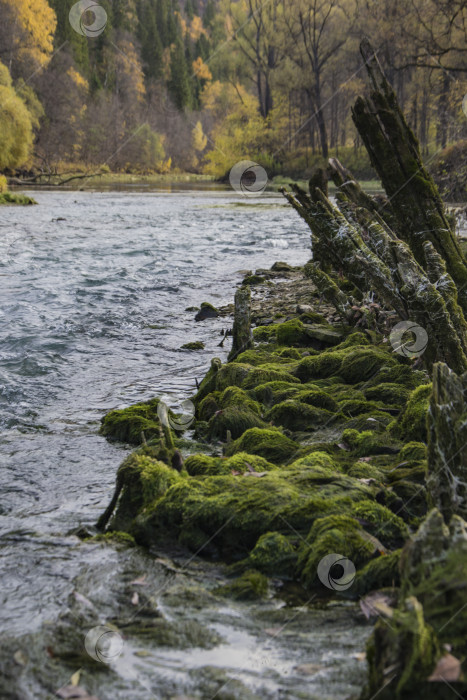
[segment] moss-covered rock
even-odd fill
[[[326,470],[329,474],[341,472],[341,468],[338,464],[328,453],[318,450],[310,453],[294,461],[290,466],[290,468],[302,467],[303,466],[319,468],[319,469]]]
[[[376,384],[376,386],[365,388],[363,391],[366,398],[371,401],[384,402],[389,405],[402,406],[407,402],[410,394],[410,389],[400,384],[393,382],[384,382]]]
[[[349,399],[338,401],[338,409],[345,417],[353,417],[370,413],[386,412],[392,414],[397,413],[398,409],[395,407],[388,406],[382,403],[367,400]]]
[[[265,419],[276,425],[295,431],[315,431],[318,427],[335,422],[339,418],[331,412],[325,409],[312,406],[293,399],[289,399],[272,407],[265,415]]]
[[[199,420],[208,422],[213,415],[221,408],[220,398],[221,396],[221,392],[212,392],[206,396],[201,401],[198,406],[197,411],[197,416]]]
[[[432,384],[428,384],[417,387],[410,395],[409,399],[405,408],[391,429],[393,433],[405,441],[410,441],[427,442],[427,417],[432,388]]]
[[[157,408],[160,400],[156,398],[147,402],[136,404],[124,409],[118,409],[111,411],[102,418],[101,426],[99,431],[101,435],[132,444],[137,445],[142,444],[142,432],[147,440],[159,435],[159,422],[157,412]]]
[[[256,454],[263,457],[274,464],[280,464],[291,459],[298,449],[298,444],[286,436],[278,430],[268,429],[253,428],[248,430],[238,439],[227,445],[226,451],[226,455],[230,456],[240,452],[246,452],[250,454]]]
[[[328,516],[318,518],[313,525],[306,539],[299,551],[298,570],[304,583],[308,587],[322,585],[318,577],[318,566],[321,560],[328,555],[335,552],[349,559],[353,564],[357,568],[368,562],[375,552],[375,544],[366,534],[356,519],[348,515],[333,514]]]
[[[220,406],[224,409],[231,407],[239,407],[246,408],[260,416],[261,412],[261,407],[259,403],[250,397],[250,395],[239,387],[232,386],[225,389],[220,396],[219,400]]]
[[[386,546],[391,549],[401,547],[409,536],[409,531],[407,525],[400,517],[393,513],[386,507],[370,500],[364,500],[353,505],[351,511],[352,515],[356,517],[365,530],[377,538]]]
[[[246,601],[251,600],[256,600],[266,597],[268,590],[268,582],[266,576],[257,571],[249,570],[231,583],[222,586],[215,589],[213,593],[238,600]]]
[[[226,441],[229,431],[231,438],[236,439],[240,437],[244,432],[252,428],[267,428],[267,423],[261,419],[259,415],[248,408],[244,408],[237,406],[229,406],[213,415],[208,424],[208,440],[218,440]]]
[[[294,360],[300,360],[302,357],[302,352],[296,348],[292,347],[284,347],[274,351],[274,355],[279,357],[287,361],[291,359]]]
[[[120,493],[115,513],[110,524],[110,530],[127,531],[132,532],[134,519],[145,510],[148,506],[152,505],[163,496],[170,487],[183,481],[183,477],[176,471],[163,463],[150,457],[133,453],[124,460],[117,473],[117,488]]]
[[[392,588],[400,586],[400,576],[399,565],[401,550],[399,549],[386,555],[384,555],[372,560],[357,573],[354,590],[360,597],[372,591],[385,588]]]
[[[267,406],[275,404],[296,396],[301,392],[302,388],[299,383],[290,383],[282,381],[272,381],[256,386],[253,391],[258,401]]]
[[[310,340],[305,330],[304,324],[297,318],[296,318],[278,325],[276,333],[278,345],[297,347],[303,347],[309,344]]]
[[[202,350],[206,347],[202,341],[191,341],[181,346],[181,349],[193,351]]]
[[[341,366],[339,370],[339,375],[347,382],[352,384],[368,381],[371,377],[376,376],[381,369],[395,364],[395,360],[386,352],[372,347],[364,348],[357,347],[344,355]]]
[[[297,394],[297,399],[302,403],[315,407],[324,409],[330,412],[334,413],[339,411],[339,406],[336,400],[329,394],[316,388],[308,389]]]
[[[226,461],[219,458],[212,457],[202,454],[196,454],[188,457],[185,461],[184,466],[187,472],[191,476],[197,476],[230,474],[230,470],[226,463]]]
[[[241,474],[246,473],[252,469],[256,472],[260,473],[261,472],[275,470],[277,467],[259,455],[255,455],[244,452],[239,452],[239,453],[224,459],[223,463],[228,469],[229,473],[236,472]]]
[[[249,372],[242,385],[246,389],[253,389],[259,385],[270,382],[285,382],[291,384],[300,382],[297,378],[284,369],[281,369],[272,365],[264,365],[253,369]]]
[[[269,576],[279,577],[282,576],[290,577],[295,569],[297,558],[296,552],[289,540],[283,535],[277,532],[267,532],[259,538],[248,558],[242,563]]]
[[[257,342],[268,342],[276,339],[276,332],[278,324],[272,324],[264,326],[258,326],[252,330],[253,335],[253,339]]]
[[[352,454],[356,457],[362,457],[381,454],[393,454],[399,451],[400,445],[386,433],[377,433],[368,430],[361,432],[355,429],[349,428],[344,430],[342,436],[343,442],[351,448]]]

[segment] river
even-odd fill
[[[32,639],[64,613],[70,593],[77,588],[77,580],[90,581],[91,573],[125,566],[121,553],[109,547],[83,544],[71,533],[79,526],[92,527],[110,499],[117,469],[129,448],[110,443],[98,435],[100,418],[109,410],[165,393],[172,395],[174,405],[195,391],[195,377],[202,378],[212,356],[226,357],[228,350],[218,347],[225,318],[194,323],[194,312],[185,310],[207,300],[218,306],[232,301],[235,286],[243,276],[238,271],[270,266],[276,259],[299,265],[309,258],[309,228],[273,193],[252,200],[223,189],[177,189],[132,191],[34,192],[38,207],[1,207],[0,284],[2,303],[0,314],[0,420],[1,426],[0,543],[0,623],[4,636],[11,640]],[[189,674],[206,666],[243,669],[256,635],[225,621],[243,613],[233,608],[213,613],[211,622],[225,642],[211,651],[171,652],[169,665],[178,670],[166,677],[167,688],[156,692],[149,670],[141,671],[145,682],[134,681],[135,674],[121,672],[120,683],[95,681],[99,699],[171,697],[191,689],[207,697]],[[250,688],[264,681],[268,690],[257,697],[291,697],[309,687],[309,680],[292,681],[290,669],[304,659],[303,648],[314,648],[317,664],[324,665],[323,654],[333,659],[331,639],[319,650],[312,638],[285,664],[282,682],[275,668],[272,682],[260,664],[244,680]],[[364,632],[359,631],[336,656],[323,680],[330,694],[315,697],[343,698],[353,686],[342,659],[361,647]],[[50,697],[41,693],[41,683],[32,672],[14,698]],[[181,351],[179,346],[190,340],[203,340],[206,350],[198,352]],[[83,593],[97,605],[101,594],[83,586]],[[144,568],[144,554],[133,553],[133,566]],[[67,670],[57,669],[57,686],[67,682]],[[335,622],[345,646],[341,620],[337,615]],[[247,697],[242,690],[230,697]],[[356,682],[361,680],[361,671],[355,671]],[[330,622],[326,634],[333,636]]]

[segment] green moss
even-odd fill
[[[25,195],[8,192],[0,192],[0,205],[12,204],[19,205],[34,205],[38,203],[35,200]]]
[[[335,349],[340,349],[347,348],[355,346],[366,346],[370,345],[370,341],[368,337],[365,333],[359,332],[354,332],[347,336],[347,338]]]
[[[228,474],[230,473],[230,468],[226,465],[226,461],[219,458],[212,457],[201,454],[196,454],[188,457],[185,461],[184,466],[187,472],[191,476],[198,476]]]
[[[300,319],[302,322],[307,323],[323,324],[323,325],[327,324],[327,319],[322,315],[318,313],[309,311],[305,313],[301,314]]]
[[[159,423],[157,413],[157,408],[159,401],[157,398],[147,402],[134,405],[124,409],[119,409],[111,411],[103,417],[99,433],[107,438],[111,438],[137,445],[141,444],[143,431],[146,440],[159,435]]]
[[[283,535],[277,532],[267,532],[259,538],[255,546],[244,563],[246,565],[269,576],[290,576],[295,569],[297,559],[297,555],[293,547],[287,538]]]
[[[400,585],[400,576],[399,565],[401,550],[399,549],[389,554],[381,556],[371,561],[357,573],[355,584],[355,592],[360,596],[379,589],[396,587]]]
[[[321,408],[317,408],[293,399],[289,399],[272,407],[265,415],[265,419],[271,422],[275,425],[282,426],[291,430],[298,431],[315,431],[320,425],[330,424],[336,421],[336,416],[331,412]]]
[[[339,412],[339,407],[336,401],[327,393],[318,389],[308,389],[299,393],[296,398],[302,403],[312,406],[324,409],[331,412]]]
[[[298,349],[291,347],[285,347],[278,350],[273,352],[273,354],[279,357],[284,358],[298,360],[302,359],[302,354]]]
[[[218,439],[226,442],[228,430],[234,440],[240,437],[246,431],[252,428],[267,428],[267,423],[261,419],[259,415],[248,408],[242,408],[238,406],[231,406],[217,412],[209,421],[208,426],[208,440],[214,440]]]
[[[229,472],[234,471],[238,472],[241,474],[248,472],[250,467],[257,472],[271,471],[272,470],[277,469],[277,467],[262,457],[257,455],[253,455],[246,452],[241,452],[223,460],[223,464],[225,464]]]
[[[385,406],[384,404],[365,400],[346,399],[348,400],[342,400],[338,402],[338,406],[341,413],[345,416],[350,417],[354,417],[356,416],[374,412],[384,412],[389,409],[396,410],[394,407]]]
[[[198,350],[202,350],[206,347],[202,341],[193,341],[185,344],[181,346],[181,349],[189,350],[194,351]]]
[[[294,468],[303,466],[312,467],[317,467],[331,473],[340,472],[341,468],[331,456],[325,452],[319,451],[314,451],[294,461],[290,466],[290,468]]]
[[[253,339],[257,342],[268,342],[271,340],[276,338],[276,331],[278,324],[270,324],[272,325],[260,326],[253,329]]]
[[[277,326],[277,341],[279,345],[301,347],[308,345],[310,340],[306,332],[304,324],[297,318],[285,322]]]
[[[232,362],[247,364],[253,366],[258,366],[272,363],[277,364],[291,362],[285,358],[282,358],[268,349],[263,349],[256,348],[252,349],[248,349],[236,357]]]
[[[400,406],[406,403],[410,394],[410,389],[400,384],[385,382],[372,387],[364,389],[365,396],[368,400],[385,402],[387,404]]]
[[[322,586],[317,573],[319,562],[330,553],[336,552],[349,559],[357,567],[362,566],[371,558],[374,552],[374,545],[365,534],[356,520],[348,515],[338,515],[334,514],[316,519],[305,541],[301,546],[299,551],[298,570],[303,581],[307,587],[316,586]]]
[[[214,589],[214,593],[237,600],[257,600],[265,597],[268,592],[268,582],[266,577],[258,571],[250,570],[243,574],[233,582]]]
[[[350,466],[347,472],[348,476],[358,479],[374,479],[379,482],[384,482],[384,472],[377,467],[367,462],[356,462]]]
[[[392,428],[392,432],[403,440],[408,441],[427,442],[427,417],[430,399],[432,391],[432,384],[419,386],[411,393],[405,409],[399,417]]]
[[[227,445],[226,451],[226,455],[230,456],[240,452],[246,452],[252,454],[256,454],[263,457],[274,464],[279,464],[289,460],[296,452],[298,448],[298,444],[284,435],[278,430],[253,428],[248,430],[238,439]]]
[[[253,370],[252,366],[243,363],[232,362],[222,366],[216,374],[215,379],[215,390],[222,391],[231,386],[242,386],[249,374]]]
[[[125,532],[116,531],[112,531],[104,534],[102,533],[89,538],[86,538],[85,541],[96,542],[104,542],[118,544],[128,546],[135,546],[136,544],[135,540],[129,533]]]
[[[222,393],[219,400],[220,405],[223,409],[231,407],[241,407],[246,408],[259,415],[261,414],[261,408],[260,404],[249,396],[245,391],[238,387],[233,386],[225,389]]]
[[[356,457],[361,457],[373,455],[392,453],[397,452],[397,444],[386,434],[376,434],[372,431],[367,430],[360,433],[357,429],[345,429],[342,435],[342,440],[352,449],[352,454]]]
[[[255,386],[254,393],[257,399],[264,405],[272,405],[296,396],[301,392],[302,388],[298,383],[292,384],[282,381],[273,381]]]
[[[243,287],[244,286],[249,285],[256,285],[263,284],[265,281],[265,277],[259,275],[253,274],[254,275],[249,275],[244,278],[242,282]]]
[[[386,546],[391,549],[399,547],[405,542],[409,535],[408,527],[404,521],[384,506],[369,500],[365,500],[353,505],[351,512],[359,521],[366,531],[376,537]]]
[[[202,421],[208,421],[221,407],[220,402],[221,392],[212,392],[206,396],[201,401],[198,406],[197,411],[197,417]]]
[[[252,389],[259,385],[269,382],[275,381],[286,382],[290,384],[300,382],[297,378],[293,376],[284,369],[276,368],[273,366],[267,366],[265,365],[251,370],[243,383],[243,388],[248,389]]]
[[[425,444],[420,442],[416,442],[412,441],[404,445],[399,455],[400,462],[409,461],[422,461],[426,460],[427,456],[427,448]]]
[[[131,531],[134,518],[163,496],[172,485],[183,480],[178,472],[159,461],[147,456],[133,453],[124,460],[117,473],[117,484],[121,484],[121,493],[115,514],[110,525],[111,530]]]
[[[356,348],[344,356],[339,372],[339,375],[347,382],[353,384],[360,382],[365,382],[375,375],[384,367],[394,364],[395,360],[386,352],[371,347],[364,349]]]
[[[391,383],[401,384],[407,389],[411,390],[429,381],[427,375],[424,371],[414,370],[408,365],[397,363],[391,366],[384,367],[372,378],[368,380],[367,387],[377,387],[386,384]]]
[[[342,355],[340,352],[326,351],[316,356],[312,356],[306,357],[299,362],[295,372],[296,376],[303,382],[315,379],[327,378],[338,373],[340,369],[342,361]]]

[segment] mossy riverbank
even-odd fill
[[[407,560],[432,508],[427,491],[426,420],[431,392],[430,376],[407,359],[394,352],[386,337],[371,330],[344,327],[330,308],[322,305],[317,291],[301,270],[277,263],[272,270],[256,270],[253,294],[254,346],[224,364],[214,359],[193,400],[196,411],[188,436],[173,430],[173,446],[160,425],[156,400],[107,414],[100,431],[108,437],[140,444],[118,469],[116,496],[99,525],[108,532],[126,532],[143,547],[183,547],[187,553],[223,562],[233,581],[217,593],[236,599],[253,600],[270,595],[272,579],[299,585],[306,595],[357,600],[381,588],[401,604],[385,615],[395,618],[400,635],[381,643],[381,621],[369,646],[369,698],[382,684],[381,654],[374,650],[399,644],[416,618],[421,634],[434,620],[447,622],[451,607],[438,608],[432,595],[425,614],[406,601],[407,591],[420,590],[407,570]],[[397,694],[390,697],[413,697],[413,681],[428,683],[427,698],[440,689],[426,679],[443,654],[434,632],[428,633],[430,648],[426,661],[420,662],[425,650],[414,645],[410,664],[397,650]],[[349,585],[342,585],[340,566],[322,572],[323,564],[333,552],[356,567]],[[464,654],[464,643],[456,633],[451,637],[455,654]],[[173,469],[174,449],[181,451],[185,462]],[[449,575],[453,587],[457,573],[456,565]],[[461,537],[459,548],[465,558]]]

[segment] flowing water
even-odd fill
[[[0,226],[0,422],[1,426],[0,543],[0,625],[5,638],[36,660],[46,625],[52,626],[69,608],[70,595],[76,590],[111,617],[113,599],[126,575],[151,571],[155,579],[165,576],[171,566],[149,560],[143,552],[82,543],[71,532],[79,526],[92,527],[110,499],[117,469],[129,448],[110,443],[98,435],[99,420],[106,411],[167,392],[175,404],[195,391],[195,377],[202,378],[212,356],[225,358],[228,350],[217,347],[226,318],[194,323],[194,312],[185,310],[206,300],[218,305],[231,302],[242,271],[270,266],[276,259],[299,265],[309,258],[309,232],[305,224],[285,206],[281,197],[273,194],[247,200],[229,191],[180,189],[168,191],[70,192],[44,191],[34,194],[38,207],[2,207]],[[295,640],[269,650],[268,662],[251,663],[252,650],[257,649],[261,615],[278,616],[279,624],[289,623],[276,602],[251,607],[252,615],[239,605],[187,605],[181,613],[191,620],[198,612],[205,628],[219,636],[219,643],[161,651],[145,665],[142,648],[139,657],[129,641],[118,669],[102,683],[102,669],[88,675],[88,685],[100,699],[170,697],[191,691],[195,697],[214,697],[215,672],[234,673],[246,688],[215,697],[245,698],[260,687],[259,697],[345,697],[361,682],[362,670],[349,663],[350,654],[361,649],[367,630],[351,633],[344,623],[352,613],[345,609],[331,617],[315,612],[316,635],[303,627],[305,615]],[[53,683],[64,684],[73,668],[56,667],[53,682],[18,664],[23,679],[10,697],[25,698],[53,697]],[[223,578],[215,565],[194,561],[175,576],[175,587],[187,579]],[[306,673],[297,679],[291,668],[313,660],[314,691]],[[180,345],[190,340],[203,340],[206,350],[199,352],[180,351]],[[168,620],[178,615],[175,595],[165,611]]]

